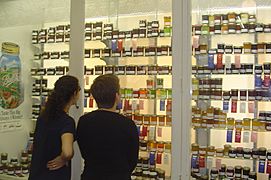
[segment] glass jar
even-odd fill
[[[244,50],[245,55],[246,54],[251,53],[251,50],[252,44],[249,42],[243,44]]]
[[[226,172],[227,177],[229,178],[233,178],[234,176],[234,168],[230,166],[228,166]]]
[[[235,166],[235,178],[241,178],[242,176],[242,167],[240,166]]]
[[[250,159],[252,155],[252,150],[249,148],[245,148],[243,149],[244,155],[245,160],[246,159]]]
[[[228,26],[228,30],[229,34],[235,34],[236,32],[236,27],[237,27],[235,23],[230,23]]]
[[[224,155],[224,149],[220,148],[217,148],[216,151],[216,157],[223,157]]]
[[[245,24],[249,22],[249,14],[247,13],[241,13],[240,15],[242,24]]]
[[[227,24],[222,24],[222,27],[221,28],[222,34],[228,34],[229,32],[229,25]]]
[[[207,147],[205,146],[199,146],[199,154],[203,156],[205,156],[207,153]]]
[[[210,156],[214,156],[216,151],[214,146],[209,146],[207,149],[207,155]]]
[[[231,147],[231,145],[227,144],[225,144],[224,147],[224,154],[225,156],[229,156],[229,151]]]
[[[266,50],[265,45],[266,47],[265,43],[261,42],[257,44],[258,53],[265,53],[265,48]]]
[[[234,148],[230,148],[229,151],[229,157],[231,158],[235,158],[236,156],[236,149]]]
[[[249,178],[250,168],[251,167],[244,167],[243,170],[243,174],[242,178],[247,179]]]

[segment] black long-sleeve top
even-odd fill
[[[137,163],[139,147],[139,141],[137,129],[135,124],[132,120],[127,118],[124,116],[117,113],[103,110],[97,110],[84,115],[79,120],[77,130],[77,139],[82,156],[84,160],[84,170],[81,176],[81,180],[86,180],[90,179],[95,180],[128,180]]]

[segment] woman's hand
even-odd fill
[[[56,170],[66,165],[68,164],[66,163],[69,163],[60,156],[62,155],[58,156],[54,159],[48,162],[47,164],[47,168],[49,168],[49,170]]]

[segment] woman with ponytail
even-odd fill
[[[72,105],[76,105],[76,103],[79,97],[79,93],[80,89],[78,79],[72,76],[67,75],[60,78],[56,81],[54,88],[51,94],[50,94],[43,110],[37,121],[34,138],[33,152],[30,170],[29,180],[71,180],[71,165],[70,161],[73,156],[73,145],[75,134],[75,123],[73,118],[68,115],[69,110]]]

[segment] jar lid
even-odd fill
[[[235,169],[231,166],[229,166],[228,165],[227,170],[233,170]]]
[[[246,171],[250,171],[250,167],[245,166],[244,168],[243,166],[243,170]]]
[[[14,43],[9,42],[5,42],[3,43],[2,44],[2,52],[5,53],[16,55],[19,55],[20,48],[19,45],[18,45]]]

